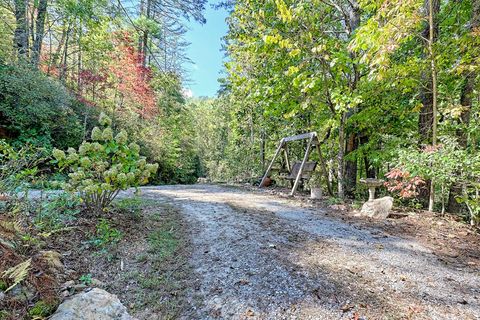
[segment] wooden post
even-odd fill
[[[293,187],[291,191],[290,196],[293,196],[298,187],[299,184],[302,176],[304,167],[306,162],[307,162],[310,152],[312,142],[315,136],[316,135],[311,135],[310,139],[309,140],[305,154],[298,173]]]
[[[282,139],[279,144],[276,151],[274,156],[267,169],[260,183],[259,187],[263,187],[263,184],[265,180],[270,172],[275,160],[279,154],[285,142],[284,143],[284,139]]]
[[[287,168],[287,169],[290,173],[291,171],[291,167],[288,154],[288,147],[285,143],[284,150],[285,159]]]

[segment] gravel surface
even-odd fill
[[[182,211],[189,225],[193,251],[190,262],[196,274],[188,297],[195,307],[193,313],[185,314],[184,319],[476,319],[480,319],[480,278],[478,273],[442,264],[431,251],[415,241],[387,235],[378,229],[361,227],[328,217],[322,209],[303,208],[291,201],[262,193],[212,185],[168,186],[142,188],[142,196],[169,202]]]
[[[327,216],[328,209],[300,207],[299,202],[264,193],[216,185],[179,186],[141,187],[143,197],[162,201],[180,209],[187,221],[193,247],[190,263],[194,271],[191,288],[188,297],[193,307],[183,315],[184,319],[427,319],[480,319],[480,273],[476,270],[445,264],[430,250],[414,239],[390,235],[377,228],[369,228]],[[28,196],[35,199],[41,196],[41,192],[33,191]],[[120,195],[131,196],[131,190]]]

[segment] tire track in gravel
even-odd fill
[[[185,315],[185,319],[348,319],[358,316],[370,319],[479,319],[480,311],[479,303],[480,283],[478,274],[469,274],[464,271],[442,265],[429,250],[413,241],[385,235],[377,229],[359,229],[353,225],[326,217],[324,213],[294,206],[286,200],[262,194],[211,185],[167,186],[142,188],[144,197],[162,198],[181,209],[190,226],[193,251],[190,261],[195,271],[195,284],[190,293],[190,301],[195,307],[193,313]]]

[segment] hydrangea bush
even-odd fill
[[[68,172],[69,179],[62,185],[64,190],[74,193],[79,193],[87,208],[93,212],[100,213],[111,203],[121,190],[146,184],[151,175],[155,174],[159,165],[147,163],[145,158],[140,156],[138,144],[128,142],[128,134],[123,130],[115,136],[111,126],[111,118],[101,113],[99,121],[102,128],[96,127],[92,130],[91,137],[92,142],[83,142],[77,150],[70,148],[65,152],[55,148],[52,153],[60,170]]]

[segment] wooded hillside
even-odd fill
[[[259,176],[274,152],[277,143],[282,137],[317,130],[330,173],[328,178],[335,187],[337,198],[361,198],[366,189],[358,182],[361,177],[389,178],[389,189],[407,204],[439,211],[460,212],[464,210],[478,218],[479,140],[478,127],[479,105],[478,84],[480,1],[368,1],[339,1],[319,0],[307,1],[267,0],[263,1],[235,1],[229,21],[229,31],[226,41],[230,61],[226,65],[228,73],[216,107],[225,110],[217,116],[215,134],[229,136],[215,147],[226,156],[215,164],[231,169],[231,175],[243,179]],[[301,159],[302,151],[297,151],[297,158]]]

